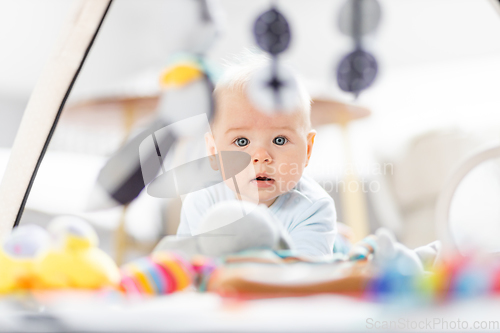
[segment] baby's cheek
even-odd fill
[[[239,173],[236,176],[236,177],[238,181],[247,183],[248,182],[256,177],[256,174],[254,166],[250,163],[249,165]]]
[[[297,185],[298,181],[297,177],[295,177],[288,175],[283,180],[283,185],[282,190],[283,192],[287,192],[294,188]]]
[[[303,168],[300,164],[296,163],[292,163],[292,164],[287,166],[287,168],[283,167],[282,165],[280,172],[281,170],[280,177],[283,185],[282,190],[284,191],[288,191],[295,187],[298,182],[302,176]]]
[[[253,165],[249,164],[251,165],[248,166],[234,177],[237,185],[235,185],[233,180],[231,179],[225,181],[229,188],[231,188],[236,194],[236,186],[238,187],[238,191],[248,197],[253,198],[258,197],[258,192],[257,187],[251,185],[250,182],[251,180],[256,178],[256,174]]]

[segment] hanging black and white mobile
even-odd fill
[[[260,110],[269,113],[290,112],[295,110],[299,107],[300,103],[297,80],[292,71],[278,61],[278,56],[287,50],[291,41],[291,30],[288,22],[282,13],[273,4],[270,9],[259,15],[254,24],[253,28],[253,32],[255,40],[260,49],[267,53],[271,58],[270,64],[265,66],[256,72],[248,83],[247,92],[251,102]]]
[[[378,64],[376,58],[369,52],[364,49],[363,38],[376,30],[380,22],[381,16],[381,8],[378,0],[348,0],[342,5],[338,22],[340,31],[344,34],[352,38],[354,45],[354,50],[350,53],[343,57],[337,67],[336,74],[339,87],[344,91],[353,93],[357,98],[361,92],[371,86],[375,80],[378,72]]]

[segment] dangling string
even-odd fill
[[[354,46],[354,50],[343,58],[338,65],[337,70],[337,81],[341,90],[353,93],[356,100],[361,91],[366,89],[371,86],[377,76],[378,68],[378,64],[374,56],[364,49],[363,41],[363,37],[367,34],[375,31],[380,21],[381,11],[380,6],[377,0],[348,0],[341,9],[339,19],[341,32],[352,38]]]
[[[362,9],[361,5],[363,0],[352,0],[353,2],[353,11],[352,16],[353,14],[352,25],[353,37],[355,45],[355,49],[361,49],[362,47],[361,42],[362,44],[361,36],[362,38],[361,27],[363,18],[362,15]]]
[[[282,105],[281,97],[279,93],[280,88],[285,84],[279,80],[278,75],[278,59],[277,55],[274,55],[272,59],[271,66],[271,70],[272,74],[271,77],[271,81],[268,82],[268,86],[273,89],[274,105],[278,106]]]

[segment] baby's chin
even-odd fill
[[[275,194],[275,193],[268,190],[260,190],[254,186],[249,187],[251,188],[245,187],[238,187],[239,191],[235,190],[234,186],[227,186],[232,190],[235,195],[236,199],[247,201],[256,204],[264,204],[268,206],[273,203],[279,194]]]
[[[256,204],[262,204],[268,207],[274,203],[278,196],[274,195],[268,196],[264,195],[260,195],[257,197],[250,197],[243,194],[241,195],[240,196],[241,200],[250,202]]]
[[[270,206],[278,197],[286,192],[283,193],[279,191],[274,187],[266,188],[259,188],[254,185],[250,185],[249,188],[243,188],[241,195],[242,199],[256,203],[263,204]]]

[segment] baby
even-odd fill
[[[312,151],[316,132],[310,128],[310,98],[303,86],[299,84],[301,106],[294,112],[269,115],[258,110],[247,97],[246,87],[253,74],[265,65],[267,59],[256,59],[243,65],[232,65],[216,86],[214,93],[216,108],[215,116],[211,125],[212,133],[205,134],[206,146],[210,155],[214,155],[221,151],[240,151],[250,154],[250,165],[236,176],[236,187],[233,181],[227,181],[190,194],[184,199],[181,214],[181,221],[177,232],[178,236],[192,235],[199,225],[207,211],[216,203],[227,200],[247,200],[267,206],[288,232],[298,254],[312,256],[331,256],[336,233],[336,213],[333,199],[313,180],[302,173],[308,164]]]

